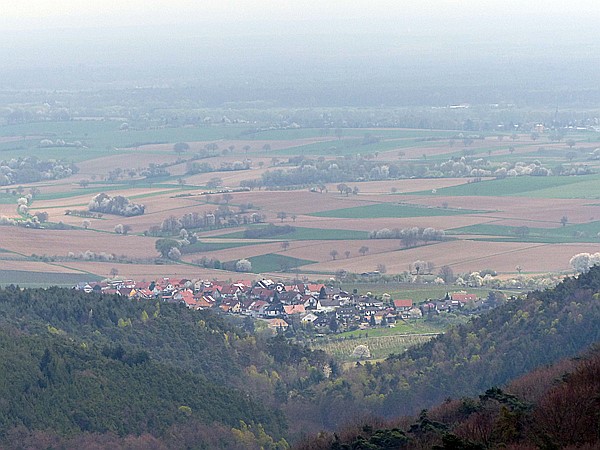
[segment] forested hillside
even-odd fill
[[[28,435],[47,430],[53,437],[82,433],[110,433],[116,445],[127,436],[143,434],[170,442],[174,436],[173,426],[180,430],[192,427],[196,432],[186,431],[183,436],[202,448],[210,437],[219,439],[205,448],[240,446],[246,448],[277,441],[286,434],[287,420],[277,407],[278,392],[284,391],[285,384],[305,379],[307,384],[319,382],[320,377],[309,376],[316,371],[320,374],[327,359],[325,354],[287,343],[284,339],[250,334],[226,322],[219,316],[206,312],[191,311],[183,306],[153,302],[139,302],[117,296],[96,295],[56,288],[23,290],[11,287],[0,291],[0,399],[0,437],[7,439],[17,430]]]
[[[204,377],[150,361],[146,352],[129,352],[118,346],[113,348],[107,347],[101,352],[60,336],[26,336],[15,333],[0,332],[0,396],[3,400],[0,412],[0,432],[5,432],[17,425],[39,429],[50,429],[62,434],[77,432],[114,432],[120,435],[150,433],[160,435],[172,425],[194,418],[205,423],[218,422],[237,427],[242,419],[250,423],[260,423],[280,435],[284,424],[276,412],[267,409],[241,392],[207,381]]]
[[[367,363],[346,373],[340,378],[321,383],[316,394],[319,401],[318,415],[324,428],[335,428],[358,417],[365,412],[387,418],[413,413],[438,403],[449,397],[476,395],[492,386],[502,385],[536,368],[577,354],[600,340],[600,267],[594,267],[590,272],[564,281],[553,290],[530,293],[527,297],[511,301],[463,325],[451,328],[447,333],[425,344],[375,364]]]
[[[232,322],[230,317],[156,301],[138,301],[116,296],[89,294],[57,288],[24,290],[12,287],[0,291],[0,444],[15,448],[19,442],[33,442],[32,448],[56,446],[82,448],[82,442],[109,442],[113,448],[145,448],[151,444],[157,448],[286,448],[285,439],[292,442],[321,429],[332,430],[368,416],[388,418],[415,413],[450,398],[478,395],[493,386],[502,386],[532,370],[577,354],[600,340],[600,267],[593,267],[590,272],[564,281],[553,290],[531,293],[525,298],[513,300],[423,345],[377,363],[367,363],[342,371],[337,363],[323,352],[311,351],[280,336],[271,337],[263,332],[255,332],[251,320]]]
[[[501,448],[524,449],[540,448],[549,450],[562,448],[595,449],[600,447],[600,347],[596,346],[576,360],[562,360],[551,366],[545,366],[515,380],[504,389],[490,388],[477,397],[446,401],[430,411],[424,410],[416,417],[404,417],[387,422],[368,420],[358,425],[348,427],[335,434],[321,434],[318,438],[310,439],[298,445],[298,450],[338,450],[359,448],[372,450],[397,449],[477,450]]]

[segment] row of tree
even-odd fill
[[[77,173],[79,169],[75,164],[62,160],[42,160],[34,156],[23,157],[0,161],[0,186],[4,186],[19,183],[30,183],[45,180],[51,180],[65,178]]]
[[[445,234],[444,230],[428,227],[424,228],[420,227],[409,227],[400,229],[398,228],[391,229],[385,228],[371,231],[369,234],[369,239],[398,239],[402,241],[405,247],[413,247],[420,241],[427,243],[431,241],[443,241],[445,238]]]

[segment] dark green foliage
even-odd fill
[[[453,434],[449,433],[443,436],[442,439],[443,445],[433,447],[434,450],[484,450],[485,446],[471,442],[471,441],[461,438]]]
[[[484,395],[480,395],[480,401],[483,402],[491,400],[495,400],[501,404],[505,405],[507,407],[512,411],[524,411],[528,409],[528,405],[519,400],[516,396],[503,392],[500,388],[494,387],[486,391]]]
[[[183,370],[151,362],[145,353],[129,353],[120,346],[102,353],[92,347],[85,349],[62,336],[30,336],[0,331],[0,396],[3,400],[0,406],[0,437],[13,427],[22,425],[30,429],[51,429],[60,434],[84,432],[112,432],[120,435],[145,433],[160,434],[173,425],[186,420],[179,407],[186,406],[192,410],[191,416],[206,423],[216,421],[234,426],[243,420],[265,424],[271,431],[279,432],[283,424],[274,411],[269,411],[243,393],[208,381],[202,377]]]
[[[194,422],[194,426],[215,424],[221,427],[222,438],[231,445],[231,426],[238,426],[241,420],[252,426],[261,424],[268,435],[279,437],[286,429],[286,419],[277,406],[285,402],[290,387],[308,388],[323,381],[323,367],[328,362],[324,353],[312,351],[301,345],[292,345],[283,337],[253,336],[234,326],[229,317],[206,311],[191,311],[182,305],[165,303],[159,300],[138,301],[118,296],[92,294],[57,288],[23,290],[13,286],[0,290],[0,433],[12,433],[17,426],[34,435],[44,428],[60,435],[82,432],[115,433],[119,436],[148,433],[154,436],[164,436],[172,427]]]
[[[243,335],[220,317],[209,312],[190,311],[182,305],[167,304],[157,301],[136,302],[121,297],[85,293],[56,288],[24,290],[9,288],[0,291],[0,324],[16,326],[24,331],[34,333],[47,333],[48,327],[91,344],[96,342],[101,348],[108,346],[115,349],[122,345],[126,352],[147,351],[153,360],[192,370],[217,381],[228,381],[240,376],[243,369],[238,363],[235,348],[225,352],[227,335],[235,342],[242,339]],[[141,319],[144,310],[152,319],[145,322]],[[123,325],[131,321],[131,325],[119,326],[119,318]]]
[[[386,450],[401,449],[405,447],[409,440],[405,433],[401,430],[397,428],[387,429],[378,429],[374,433],[371,426],[364,426],[361,434],[357,436],[351,441],[347,443],[341,443],[338,435],[328,448],[332,450]]]

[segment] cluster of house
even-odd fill
[[[476,295],[463,292],[447,294],[445,299],[422,303],[418,308],[411,299],[392,300],[384,295],[381,299],[368,295],[350,294],[339,288],[318,284],[295,283],[290,285],[266,279],[256,281],[242,280],[231,283],[205,280],[193,281],[188,279],[174,280],[164,278],[157,281],[141,282],[130,280],[112,280],[77,284],[74,289],[90,293],[114,294],[137,300],[160,300],[171,303],[182,303],[194,310],[217,308],[226,313],[243,315],[267,321],[269,327],[275,330],[286,330],[291,323],[312,324],[316,330],[327,331],[341,329],[366,328],[374,326],[392,326],[397,320],[419,318],[424,315],[461,308],[469,302],[478,302]]]

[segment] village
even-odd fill
[[[73,289],[86,292],[120,296],[135,300],[159,300],[164,302],[182,304],[193,310],[211,309],[222,313],[243,316],[262,321],[274,332],[287,331],[291,324],[298,324],[319,334],[331,334],[339,332],[378,327],[394,327],[398,320],[417,320],[429,316],[452,312],[457,313],[471,314],[492,308],[507,298],[503,293],[495,292],[484,298],[478,298],[476,294],[464,291],[448,292],[442,299],[431,299],[418,304],[411,299],[392,299],[389,294],[374,297],[371,293],[359,294],[355,288],[351,294],[340,288],[319,283],[314,284],[301,282],[290,284],[263,279],[257,281],[241,280],[234,282],[223,282],[203,280],[193,281],[188,279],[174,280],[164,278],[150,282],[137,282],[133,280],[110,279],[100,282],[78,283]]]

